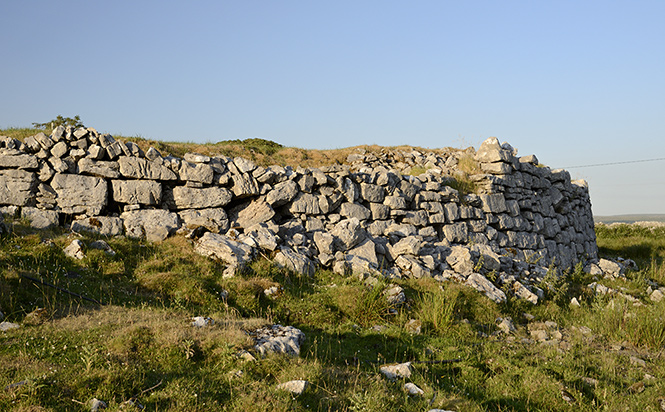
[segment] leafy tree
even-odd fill
[[[56,118],[48,122],[42,123],[32,123],[33,127],[38,129],[42,129],[46,130],[47,128],[54,129],[60,125],[67,126],[71,126],[75,128],[85,127],[82,122],[79,115],[74,116],[74,118],[66,117],[65,119],[62,115],[58,115]]]

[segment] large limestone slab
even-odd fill
[[[72,214],[86,213],[89,215],[99,215],[103,208],[107,205],[108,191],[108,184],[104,179],[97,177],[57,173],[53,178],[51,182],[51,186],[57,194],[57,205],[60,210],[65,213]]]
[[[228,216],[223,208],[211,208],[207,209],[190,209],[179,211],[178,213],[185,226],[189,228],[194,228],[202,226],[214,232],[222,232],[228,229],[229,225]]]
[[[180,223],[178,215],[169,211],[160,209],[137,210],[122,213],[120,217],[122,218],[127,236],[138,238],[144,237],[151,242],[157,242],[165,239],[180,227]]]
[[[37,229],[46,229],[58,226],[59,222],[59,215],[57,211],[51,210],[44,210],[32,207],[23,207],[21,211],[21,216],[26,219],[30,220],[30,226]]]
[[[78,161],[78,167],[79,173],[83,174],[114,179],[120,177],[119,167],[119,163],[114,161],[106,161],[96,160],[89,158],[83,158]]]
[[[0,170],[0,204],[6,205],[23,206],[34,204],[35,196],[35,190],[37,182],[35,173],[19,170],[7,169],[9,170]]]
[[[273,218],[275,212],[270,205],[261,199],[257,199],[250,202],[239,205],[233,208],[230,212],[230,218],[232,227],[237,228],[248,228],[260,223],[266,222]]]
[[[286,247],[282,247],[279,252],[275,256],[274,261],[278,266],[287,268],[297,273],[310,276],[314,275],[316,268],[313,262],[306,256],[296,252],[290,248]]]
[[[279,183],[269,192],[267,193],[266,198],[267,203],[274,207],[277,207],[285,204],[291,201],[296,197],[299,192],[297,183],[291,180],[287,180],[287,181]]]
[[[28,154],[17,154],[15,155],[0,155],[0,167],[5,168],[32,169],[37,169],[39,165],[36,157]]]
[[[97,216],[95,217],[90,217],[73,221],[71,225],[71,230],[75,232],[82,232],[84,231],[106,236],[115,236],[123,234],[123,221],[120,217],[102,216]]]
[[[160,182],[149,180],[111,180],[113,199],[116,202],[128,204],[158,205],[161,201],[162,195],[162,186]]]
[[[162,165],[148,160],[144,158],[121,156],[118,160],[121,175],[128,178],[155,180],[167,180],[165,181],[176,180],[178,178],[174,172]]]
[[[183,186],[173,187],[173,196],[177,209],[200,209],[221,207],[226,205],[232,200],[232,194],[228,189],[220,187],[198,188],[194,188]]]
[[[196,252],[204,256],[223,261],[233,267],[239,267],[244,265],[251,260],[253,253],[252,248],[246,244],[234,240],[224,235],[207,232],[197,241],[195,248]]]
[[[506,301],[506,297],[504,292],[483,276],[477,273],[472,273],[467,279],[465,283],[470,286],[474,288],[480,292],[485,294],[490,299],[497,303],[502,303]]]
[[[203,163],[190,163],[186,161],[183,161],[180,166],[179,173],[180,180],[185,181],[199,182],[205,184],[211,184],[213,179],[214,173],[212,168],[209,164]]]

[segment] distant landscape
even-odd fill
[[[614,222],[623,223],[631,223],[643,221],[665,222],[665,214],[625,214],[623,215],[597,216],[594,216],[595,223],[616,223]]]

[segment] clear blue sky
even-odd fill
[[[366,144],[394,145],[407,144],[433,148],[477,146],[490,135],[513,144],[522,155],[533,154],[552,168],[665,157],[665,1],[327,1],[36,1],[3,1],[0,6],[0,127],[23,127],[62,116],[80,115],[85,124],[106,132],[164,140],[207,142],[258,137],[305,148],[335,148]],[[595,214],[665,213],[665,161],[568,170],[574,177],[588,179]]]

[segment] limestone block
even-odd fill
[[[228,264],[233,267],[239,267],[244,265],[251,260],[253,253],[252,248],[246,244],[234,240],[224,235],[207,232],[196,242],[195,251],[200,254],[211,258],[220,260]]]
[[[136,210],[122,213],[121,215],[127,236],[136,238],[145,237],[148,241],[155,242],[162,241],[175,232],[180,226],[179,218],[177,214],[161,209],[147,209],[145,210]]]
[[[64,141],[60,141],[53,146],[50,151],[52,156],[59,158],[61,158],[66,155],[69,150],[69,148],[66,142]]]
[[[75,232],[89,232],[106,236],[115,236],[123,234],[123,221],[120,217],[102,216],[97,216],[72,221],[70,229]]]
[[[78,161],[78,167],[79,173],[89,175],[114,179],[120,177],[119,166],[118,162],[112,161],[102,161],[91,158],[83,158]]]
[[[459,223],[450,224],[443,226],[443,233],[445,237],[449,242],[454,243],[466,243],[468,239],[468,227],[466,222],[457,222]]]
[[[475,156],[475,158],[478,162],[485,163],[506,162],[510,162],[513,154],[508,150],[503,149],[496,137],[491,137],[483,142]]]
[[[421,240],[414,236],[407,236],[398,241],[392,248],[391,253],[394,257],[401,255],[406,254],[417,256],[424,245]]]
[[[177,180],[176,174],[165,166],[156,163],[144,158],[121,156],[118,161],[121,175],[127,178],[155,180],[164,180],[168,181],[173,180]]]
[[[274,262],[280,267],[284,267],[299,274],[313,276],[317,267],[308,257],[303,254],[299,253],[288,247],[282,247],[279,252],[275,255]]]
[[[188,181],[199,182],[205,184],[211,184],[213,180],[214,171],[210,165],[203,163],[191,163],[186,161],[182,161],[180,166],[179,173],[180,180],[184,181]]]
[[[366,202],[381,203],[384,201],[386,193],[383,187],[378,185],[365,183],[361,183],[360,187],[361,196]]]
[[[196,209],[215,208],[225,206],[232,200],[232,194],[228,189],[219,187],[199,188],[194,188],[183,186],[178,186],[173,188],[173,198],[177,209]]]
[[[232,190],[235,197],[240,198],[257,195],[260,193],[260,189],[258,183],[254,177],[248,174],[244,173],[242,174],[233,174],[232,179],[233,183]]]
[[[187,153],[184,155],[184,159],[186,162],[195,163],[210,163],[211,159],[209,156],[204,155],[196,153]],[[155,152],[157,151],[153,149]]]
[[[162,195],[162,186],[160,182],[149,180],[111,180],[113,199],[115,202],[129,204],[158,205],[161,201]]]
[[[278,207],[287,203],[291,201],[296,197],[299,192],[297,183],[291,180],[289,180],[276,184],[271,191],[267,193],[266,198],[266,202],[273,207]]]
[[[59,209],[64,213],[73,214],[86,213],[89,215],[99,215],[103,208],[107,205],[108,191],[108,184],[104,179],[96,177],[57,173],[53,178],[51,182],[51,186],[57,194],[57,204]]]
[[[427,212],[420,210],[415,211],[407,211],[403,218],[402,222],[406,224],[411,224],[415,226],[422,227],[428,225],[429,221]]]
[[[370,203],[371,219],[374,220],[384,220],[390,218],[390,208],[384,204],[378,203]]]
[[[35,156],[27,154],[20,154],[10,155],[0,154],[0,168],[7,168],[30,169],[37,169],[39,166],[38,160]]]
[[[295,198],[292,203],[288,207],[288,211],[292,214],[296,214],[317,215],[321,213],[318,197],[308,193],[304,193],[300,192]]]
[[[37,181],[35,173],[29,172],[22,170],[9,169],[5,170],[0,170],[0,204],[5,205],[26,206],[34,204],[35,200],[35,192]]]
[[[32,207],[23,207],[21,210],[21,216],[26,219],[30,220],[30,227],[38,229],[46,229],[58,226],[59,222],[59,212],[52,210],[44,210]]]
[[[269,222],[275,214],[275,212],[271,206],[262,199],[256,199],[242,204],[241,204],[233,208],[229,213],[229,219],[233,228],[248,228],[260,223]]]
[[[186,227],[193,229],[202,226],[213,232],[219,233],[227,230],[229,226],[228,216],[223,208],[209,208],[207,209],[188,209],[179,211],[178,214]]]
[[[327,232],[319,231],[314,232],[313,239],[316,246],[319,252],[322,253],[331,255],[335,252],[333,244],[334,243],[334,239],[333,235]]]
[[[469,249],[465,247],[459,246],[453,246],[449,254],[446,258],[446,262],[450,265],[455,272],[465,276],[470,274],[473,272],[474,264]]]
[[[480,292],[484,294],[490,299],[497,303],[504,303],[507,299],[504,292],[493,284],[488,279],[481,275],[477,273],[472,273],[466,280],[465,284],[472,287]]]
[[[480,194],[479,196],[483,206],[482,207],[483,211],[487,213],[502,213],[508,211],[504,195],[502,194]]]
[[[366,233],[362,227],[359,220],[356,218],[352,218],[348,219],[345,219],[338,222],[330,233],[336,238],[335,247],[339,250],[346,251],[353,248],[365,239]]]
[[[406,198],[401,196],[394,195],[392,196],[386,196],[383,203],[392,209],[396,209],[400,210],[407,209],[407,200]]]
[[[371,216],[371,211],[365,207],[359,204],[351,203],[342,203],[340,210],[340,215],[349,218],[355,218],[361,221],[369,219]]]

